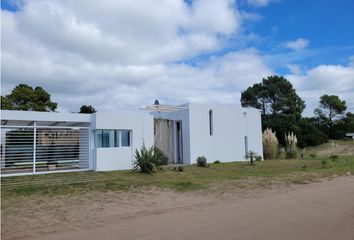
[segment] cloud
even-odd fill
[[[181,0],[116,1],[60,0],[46,1],[20,0],[17,12],[2,10],[1,33],[2,37],[1,88],[2,94],[9,93],[17,84],[24,83],[34,86],[42,86],[50,92],[54,101],[58,102],[60,111],[78,111],[80,106],[84,104],[92,105],[100,111],[115,111],[121,109],[136,109],[141,106],[152,103],[157,97],[162,103],[177,104],[188,102],[206,102],[230,104],[240,104],[240,92],[263,78],[276,73],[271,67],[271,57],[265,56],[256,49],[242,45],[242,22],[256,20],[257,16],[240,13],[234,1],[224,0],[196,0],[189,4]],[[279,55],[278,60],[287,59],[288,68],[293,71],[289,78],[306,101],[308,106],[315,106],[321,93],[338,94],[354,107],[353,64],[344,65],[321,65],[306,71],[303,66],[292,64],[296,60]],[[239,44],[237,48],[242,50],[228,50],[230,41]],[[200,59],[192,64],[190,59]],[[291,52],[301,56],[302,52]]]
[[[272,0],[247,0],[248,5],[258,7],[264,7],[268,5]]]
[[[95,1],[78,0],[74,1],[52,1],[48,2],[32,0],[27,0],[21,11],[15,12],[13,17],[16,22],[16,30],[24,37],[31,39],[36,46],[43,46],[64,52],[68,52],[96,62],[116,62],[120,64],[130,64],[180,60],[186,57],[190,57],[205,51],[213,51],[222,47],[222,39],[238,31],[241,21],[238,11],[229,0],[214,1],[210,0],[205,1],[195,0],[190,7],[183,1],[151,1],[136,2],[127,0],[123,1],[103,1],[99,4]],[[213,12],[213,18],[210,17],[210,12]],[[7,19],[5,19],[5,29]]]
[[[340,65],[321,65],[308,70],[302,75],[291,74],[286,76],[295,86],[300,96],[303,97],[307,104],[306,113],[309,115],[311,115],[315,107],[318,107],[318,102],[321,95],[328,94],[338,95],[341,99],[346,100],[348,109],[348,111],[354,111],[354,66],[350,65],[346,66]]]
[[[348,58],[349,62],[349,66],[354,67],[354,55],[353,55]]]
[[[302,38],[298,38],[298,39],[294,41],[290,41],[285,44],[285,47],[293,50],[298,51],[305,49],[309,44],[309,40]]]
[[[213,52],[223,49],[229,37],[235,38],[243,21],[233,1],[224,0],[218,1],[193,1],[190,6],[183,1],[146,1],[142,2],[130,1],[103,1],[99,4],[95,1],[90,2],[81,0],[71,1],[45,1],[26,0],[16,13],[2,10],[2,94],[8,93],[16,84],[25,83],[34,86],[42,86],[52,94],[53,100],[59,103],[59,111],[77,111],[82,104],[94,105],[100,111],[112,111],[122,108],[133,109],[152,102],[157,98],[164,103],[177,104],[189,101],[239,104],[240,92],[250,85],[273,72],[266,64],[260,53],[254,49],[230,52],[224,55],[213,57]],[[200,54],[210,54],[211,58],[204,58],[195,65],[188,64],[188,60]]]
[[[301,67],[299,65],[293,64],[288,64],[286,65],[288,69],[289,69],[292,74],[296,75],[300,75],[302,72]]]

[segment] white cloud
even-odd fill
[[[351,56],[350,56],[348,60],[349,60],[349,66],[354,67],[354,55],[353,55]]]
[[[191,6],[181,0],[119,1],[96,1],[78,0],[74,1],[58,0],[48,1],[26,0],[20,10],[14,13],[1,10],[2,57],[1,66],[2,94],[7,93],[20,82],[36,86],[42,86],[52,94],[53,100],[59,103],[59,111],[77,111],[82,104],[94,105],[100,111],[112,111],[122,108],[133,109],[151,103],[157,98],[163,103],[177,104],[185,102],[207,102],[233,104],[240,104],[240,91],[268,76],[275,73],[269,66],[269,58],[263,56],[254,48],[230,52],[224,55],[202,58],[192,64],[187,62],[201,54],[209,55],[224,48],[229,38],[241,42],[238,32],[242,26],[242,19],[247,20],[237,9],[233,1],[194,0]],[[287,65],[293,71],[289,78],[309,105],[316,105],[321,93],[338,94],[354,107],[353,65],[344,66],[338,65],[319,66],[302,73],[299,65]]]
[[[247,0],[247,3],[252,6],[259,7],[264,7],[268,5],[272,0]]]
[[[54,100],[58,102],[61,111],[77,111],[82,104],[91,104],[101,111],[112,111],[121,108],[134,108],[151,103],[158,97],[162,102],[174,104],[190,101],[197,102],[210,102],[239,104],[239,91],[272,72],[264,62],[262,56],[254,49],[232,52],[223,56],[207,58],[194,65],[182,63],[190,58],[222,49],[228,37],[234,37],[241,25],[241,18],[233,1],[224,0],[218,1],[207,1],[195,0],[190,6],[181,0],[167,1],[115,1],[89,2],[81,0],[73,1],[46,1],[26,0],[21,10],[13,13],[2,10],[2,94],[7,93],[20,82],[36,86],[42,86],[50,92]]]
[[[309,115],[311,115],[315,107],[318,107],[318,102],[320,97],[324,94],[331,94],[338,95],[341,99],[346,100],[348,109],[348,111],[354,111],[354,67],[349,65],[350,66],[334,65],[321,65],[314,68],[310,69],[303,75],[290,75],[286,76],[295,86],[300,96],[303,97],[307,104],[306,113]]]
[[[32,39],[36,45],[40,45],[60,51],[73,53],[94,61],[108,61],[126,64],[146,63],[166,61],[174,61],[193,56],[204,51],[213,51],[223,46],[220,39],[236,32],[239,28],[241,21],[237,10],[229,0],[215,1],[211,0],[205,1],[197,0],[189,7],[183,0],[163,1],[154,2],[154,0],[139,2],[127,0],[123,1],[101,1],[98,5],[97,1],[78,0],[74,1],[44,1],[28,0],[21,11],[16,12],[13,17],[16,22],[16,30],[20,32],[22,36]],[[6,28],[7,18],[3,20]],[[209,17],[212,12],[214,17]]]
[[[309,44],[309,40],[303,38],[299,38],[296,40],[287,42],[285,45],[285,47],[293,50],[298,51],[305,49]]]
[[[297,75],[301,75],[302,71],[300,66],[295,64],[288,64],[286,65],[288,69],[289,69],[292,74]]]

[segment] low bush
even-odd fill
[[[311,153],[308,155],[312,158],[316,158],[317,156],[317,154],[315,153]]]
[[[289,159],[296,159],[297,157],[297,153],[296,149],[294,149],[290,148],[286,150],[286,158]]]
[[[201,156],[197,158],[197,166],[200,167],[208,167],[207,160],[204,156]]]
[[[337,159],[338,161],[339,156],[337,155],[332,155],[329,157],[334,163]]]
[[[184,170],[183,166],[178,166],[177,169],[177,171],[181,172],[185,171]]]
[[[213,162],[216,164],[219,164],[220,162],[221,161],[217,160]]]
[[[250,164],[253,165],[254,165],[254,163],[257,159],[257,158],[261,157],[255,152],[251,151],[249,151],[246,157],[246,158],[250,160]]]
[[[321,163],[321,165],[324,169],[326,167],[327,163],[327,161],[326,160],[322,160]]]

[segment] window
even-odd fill
[[[124,147],[128,147],[131,145],[130,142],[130,136],[131,130],[96,130],[95,132],[95,136],[96,148],[105,148]]]
[[[95,142],[96,148],[101,148],[102,146],[102,130],[96,130],[95,133],[95,140],[96,140]]]
[[[213,110],[210,109],[209,112],[209,133],[211,137],[213,134]]]
[[[129,147],[130,145],[130,131],[128,130],[122,130],[120,131],[121,137],[121,146],[124,147]]]

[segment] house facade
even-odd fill
[[[244,161],[247,151],[253,151],[261,155],[263,151],[262,146],[261,120],[259,111],[254,109],[229,106],[206,104],[189,104],[176,106],[164,105],[156,105],[148,106],[139,111],[131,112],[100,112],[92,114],[15,111],[1,111],[1,149],[0,164],[2,176],[56,172],[79,171],[91,170],[104,171],[132,169],[135,149],[139,149],[144,145],[148,147],[154,145],[161,149],[169,159],[169,163],[184,164],[195,164],[198,156],[205,156],[211,162],[218,160],[222,162],[239,161]]]
[[[205,156],[209,162],[219,161],[223,162],[242,161],[246,160],[245,156],[248,151],[252,151],[262,156],[263,152],[262,143],[262,139],[261,116],[259,111],[255,109],[221,105],[209,104],[201,104],[187,103],[189,104],[179,105],[180,109],[169,112],[152,111],[155,121],[155,145],[161,149],[169,158],[172,163],[196,164],[196,159],[200,156]],[[164,136],[161,140],[159,136]]]

